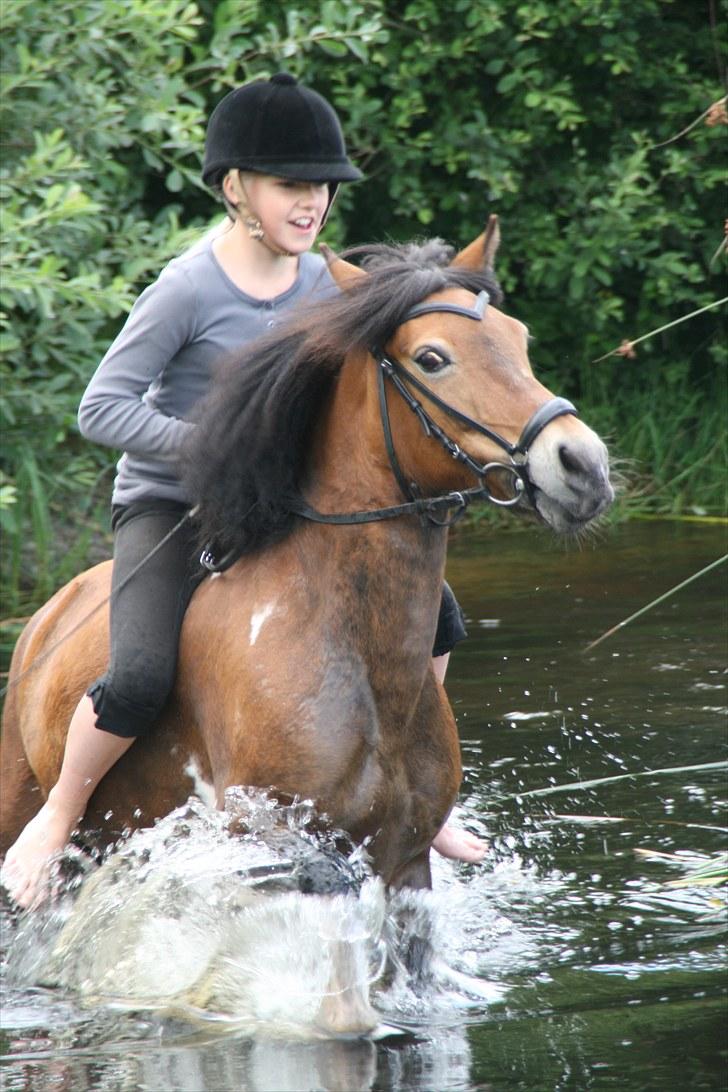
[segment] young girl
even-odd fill
[[[50,858],[65,846],[99,781],[140,735],[152,728],[173,686],[181,622],[193,591],[205,574],[196,559],[194,528],[185,517],[190,508],[175,467],[195,405],[208,388],[213,362],[274,326],[291,308],[336,290],[322,258],[309,252],[328,215],[339,184],[363,177],[348,159],[338,116],[325,99],[284,73],[231,91],[209,118],[202,179],[221,195],[231,219],[227,229],[212,233],[165,268],[157,281],[142,293],[84,393],[79,412],[79,427],[85,438],[123,451],[112,495],[112,525],[115,535],[111,607],[111,652],[108,670],[83,696],[71,720],[60,777],[43,806],[8,852],[0,879],[19,906],[30,906],[41,897]],[[442,682],[450,650],[464,634],[458,603],[446,587],[433,655],[435,672]],[[444,855],[478,861],[486,849],[476,837],[446,824],[432,844]]]

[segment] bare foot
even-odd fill
[[[446,823],[432,842],[433,848],[444,857],[471,863],[477,863],[481,861],[487,852],[487,844],[476,836],[465,830]]]
[[[0,882],[17,905],[25,909],[38,907],[48,896],[51,864],[54,856],[64,848],[77,821],[76,815],[70,818],[47,801],[38,813],[26,826],[16,841],[7,852],[0,874]]]

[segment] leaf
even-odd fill
[[[175,168],[166,176],[166,188],[172,192],[180,192],[184,186],[184,178],[180,171]]]
[[[328,55],[333,57],[340,58],[345,57],[347,53],[347,46],[342,42],[331,38],[318,40],[317,44],[322,51]]]
[[[344,40],[346,46],[351,53],[358,58],[361,62],[366,64],[368,61],[368,52],[361,40],[351,37],[346,37]]]

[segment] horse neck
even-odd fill
[[[414,684],[429,668],[443,579],[447,538],[445,530],[409,514],[396,519],[342,526],[313,523],[298,526],[297,554],[308,559],[307,585],[320,585],[323,600],[335,604],[336,647],[340,655],[346,645],[367,667],[372,690],[388,694],[402,718],[409,714]],[[307,501],[321,512],[352,512],[392,506],[404,502],[386,453],[379,410],[376,370],[365,353],[347,357],[312,442],[312,456],[306,489]]]
[[[344,510],[340,506],[345,504],[348,510],[381,507],[398,503],[401,498],[388,461],[379,414],[375,367],[365,350],[356,350],[348,355],[340,371],[328,401],[320,415],[318,427],[312,445],[308,493],[313,504],[322,511]]]

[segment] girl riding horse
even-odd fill
[[[309,307],[337,291],[322,258],[309,253],[327,218],[339,184],[361,178],[361,172],[349,161],[338,117],[325,99],[285,73],[232,90],[218,105],[209,120],[202,179],[223,197],[230,223],[170,263],[155,282],[138,299],[124,327],[104,357],[83,398],[79,413],[80,430],[86,438],[123,451],[111,501],[114,545],[109,666],[80,699],[70,723],[60,775],[41,808],[8,851],[0,878],[14,900],[25,908],[40,898],[49,861],[67,842],[98,784],[138,737],[152,730],[174,684],[180,628],[191,596],[206,572],[197,562],[196,533],[185,488],[178,475],[178,456],[192,429],[193,409],[207,389],[215,361],[258,337],[296,307]],[[461,611],[446,585],[433,655],[435,672],[442,681],[450,650],[464,634]],[[485,848],[479,840],[446,824],[432,843],[445,855],[473,861],[481,859]]]

